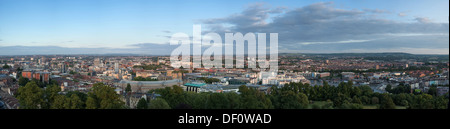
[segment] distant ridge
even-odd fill
[[[163,46],[139,48],[71,48],[55,46],[0,46],[0,56],[6,56],[29,55],[82,55],[105,56],[169,56],[172,49],[177,47],[168,45],[167,46]],[[328,56],[355,56],[359,57],[376,56],[398,56],[429,55],[444,56],[442,55],[448,56],[448,54],[413,54],[401,52],[391,52],[369,53],[283,53],[279,53],[280,56],[287,55],[305,55]],[[164,47],[165,49],[160,48]]]

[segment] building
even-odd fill
[[[182,86],[182,87],[185,91],[189,91],[198,93],[200,88],[206,85],[205,83],[187,83]]]
[[[22,77],[30,79],[34,78],[33,77],[33,71],[29,70],[26,70],[22,71]]]
[[[448,93],[449,93],[449,87],[437,87],[437,95],[440,96],[444,95]]]
[[[22,72],[22,76],[25,78],[28,78],[30,80],[35,79],[45,83],[49,83],[50,81],[50,73],[48,72],[37,72],[33,70],[25,70]]]
[[[133,81],[123,80],[118,83],[118,86],[124,89],[127,87],[127,84],[130,84],[131,88],[133,92],[144,93],[148,92],[150,90],[154,89],[158,89],[167,87],[171,87],[174,85],[180,86],[184,83],[180,80],[176,79],[172,80],[162,81]]]
[[[145,78],[155,76],[159,76],[159,74],[158,73],[154,73],[149,71],[142,71],[140,72],[136,72],[136,77],[141,77]]]
[[[63,63],[61,64],[60,65],[60,73],[67,73],[67,70],[66,65],[67,64]]]

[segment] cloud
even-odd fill
[[[373,13],[389,13],[389,11],[374,9],[356,10],[358,9],[343,9],[334,7],[334,3],[330,2],[323,2],[288,10],[285,8],[283,13],[277,12],[277,15],[271,15],[271,11],[276,9],[270,8],[264,4],[258,4],[250,6],[243,12],[220,18],[205,19],[203,23],[206,27],[207,32],[213,32],[221,34],[228,32],[237,33],[235,32],[248,33],[279,33],[279,47],[286,50],[302,52],[306,50],[314,52],[333,51],[351,52],[357,49],[366,50],[378,50],[382,53],[384,49],[398,49],[399,52],[405,51],[404,48],[443,49],[448,49],[448,36],[449,30],[448,23],[434,23],[427,18],[416,18],[416,22],[403,22],[385,18],[373,17]]]
[[[321,44],[341,44],[356,43],[360,43],[372,41],[373,40],[347,40],[345,41],[326,42],[303,42],[298,44],[304,45],[308,45]]]
[[[398,13],[399,18],[400,17],[404,17],[408,15],[405,13]]]
[[[387,10],[375,9],[364,9],[365,12],[376,13],[382,14],[387,13],[391,13],[391,12]]]
[[[168,30],[164,30],[161,32],[166,33],[172,33],[172,32]]]
[[[247,6],[249,7],[242,12],[238,14],[234,14],[228,17],[224,18],[208,19],[203,21],[204,24],[208,24],[213,25],[212,28],[215,28],[220,29],[225,27],[225,25],[217,25],[221,23],[223,23],[221,24],[228,23],[239,27],[239,29],[243,29],[247,27],[261,27],[267,25],[266,21],[272,13],[273,14],[278,14],[283,12],[288,8],[282,7],[278,7],[274,9],[270,9],[269,7],[262,3],[257,3]]]
[[[414,20],[421,23],[431,23],[432,22],[431,19],[424,17],[416,17]]]
[[[63,55],[70,54],[131,54],[154,55],[169,55],[171,51],[175,49],[175,48],[179,46],[172,46],[168,44],[145,43],[139,43],[133,44],[125,48],[106,48],[102,47],[92,48],[83,47],[77,48],[73,48],[54,46],[0,46],[0,55],[42,55],[40,54],[46,55],[50,55],[59,54]]]

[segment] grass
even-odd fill
[[[310,104],[309,104],[307,109],[313,109],[313,105],[317,105],[321,107],[323,107],[323,106],[328,104],[328,102],[326,101],[314,101],[314,103]],[[378,109],[378,105],[376,104],[374,105],[363,105],[363,109]],[[396,106],[396,109],[407,109],[407,107],[405,106]]]
[[[377,109],[377,106],[379,105],[365,105],[364,104],[363,109]]]
[[[377,106],[379,105],[365,105],[364,104],[363,109],[377,109]],[[396,109],[407,109],[407,107],[405,106],[396,106]]]
[[[313,105],[317,105],[321,107],[322,107],[327,104],[329,103],[326,101],[314,101],[314,103],[313,104],[309,104],[307,109],[313,109]]]

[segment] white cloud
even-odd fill
[[[321,44],[340,44],[355,43],[359,43],[372,41],[374,40],[345,40],[347,41],[343,41],[327,42],[306,42],[298,43],[302,45],[306,45]]]
[[[433,21],[431,19],[424,17],[416,17],[414,20],[421,23],[430,23]]]
[[[371,17],[375,13],[391,13],[387,10],[371,9],[360,10],[336,8],[332,2],[322,2],[295,9],[291,9],[274,17],[270,17],[269,13],[272,9],[260,4],[256,6],[252,6],[240,13],[221,18],[207,19],[205,30],[208,32],[223,33],[227,32],[236,33],[247,33],[251,32],[256,33],[279,33],[279,47],[300,52],[307,50],[312,52],[317,51],[316,53],[322,51],[350,51],[350,49],[354,49],[375,50],[379,52],[383,52],[388,49],[396,49],[401,53],[403,48],[421,48],[425,49],[448,48],[448,34],[449,30],[448,23],[436,23],[427,18],[416,17],[416,22],[405,22],[387,18]],[[271,19],[271,23],[259,24],[268,19]],[[402,51],[415,52],[406,49]],[[404,16],[407,14],[401,13],[400,15]]]

